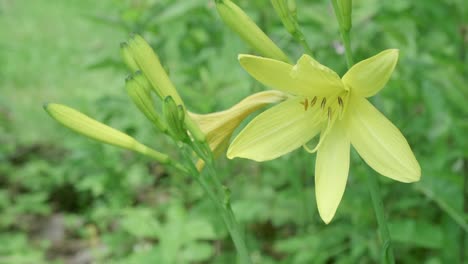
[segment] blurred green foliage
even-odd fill
[[[171,149],[171,145],[156,133],[132,104],[124,92],[125,67],[119,57],[118,44],[132,32],[142,33],[153,45],[191,111],[204,113],[225,109],[252,92],[266,89],[242,71],[237,62],[237,54],[253,52],[220,22],[212,1],[129,0],[73,1],[49,0],[0,0],[0,174],[0,263],[235,263],[235,252],[224,225],[199,187],[190,180],[169,171],[145,158],[79,137],[50,120],[40,106],[46,101],[63,102],[126,132],[161,150]],[[387,48],[400,48],[400,60],[391,81],[374,101],[375,105],[399,127],[410,143],[422,167],[422,181],[415,184],[402,184],[381,178],[385,205],[398,263],[457,263],[468,259],[468,197],[466,184],[468,171],[467,43],[468,39],[467,6],[464,0],[390,1],[363,0],[354,2],[352,36],[356,59],[361,60]],[[333,222],[325,226],[317,215],[313,186],[314,157],[300,150],[277,160],[260,164],[245,160],[219,161],[219,174],[232,191],[232,204],[239,220],[245,227],[249,246],[255,263],[375,263],[379,258],[380,249],[376,223],[364,178],[365,169],[354,154],[347,190]],[[335,19],[328,1],[304,1],[297,1],[299,19],[305,35],[318,60],[341,73],[345,72],[346,66]],[[303,51],[285,31],[268,0],[237,1],[279,46],[296,60]]]

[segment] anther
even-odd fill
[[[325,107],[326,103],[326,99],[325,96],[322,100],[321,105],[322,111]]]
[[[310,107],[313,107],[315,104],[317,100],[317,96],[313,96],[315,97],[311,100],[310,105]]]
[[[328,107],[328,121],[330,122],[332,114],[332,110],[331,107]]]
[[[303,100],[305,101],[300,103],[300,104],[304,105],[304,110],[307,111],[309,105],[308,104],[308,99],[307,98]]]
[[[343,101],[341,97],[338,97],[338,102],[340,109],[339,115],[339,119],[341,120],[343,113],[344,109],[344,105]]]
[[[338,103],[341,108],[343,107],[343,101],[341,97],[339,95],[338,98]]]

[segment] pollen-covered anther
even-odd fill
[[[312,107],[316,104],[317,100],[317,96],[313,96],[315,97],[311,100],[310,105],[310,107]]]
[[[326,103],[327,101],[325,97],[322,99],[321,106],[321,108],[323,111],[326,105]]]

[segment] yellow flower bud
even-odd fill
[[[229,0],[220,0],[216,2],[216,7],[220,16],[226,25],[234,31],[247,43],[253,48],[266,57],[272,58],[286,62],[290,61],[288,58],[283,52],[251,19],[245,12],[232,2]]]
[[[44,108],[51,117],[66,127],[78,133],[95,140],[108,144],[127,149],[132,150],[151,157],[163,163],[169,163],[169,157],[142,144],[130,136],[122,132],[97,121],[83,114],[76,110],[61,104],[52,103],[44,105]]]
[[[135,35],[128,41],[128,45],[130,52],[132,56],[139,68],[144,74],[151,84],[153,88],[159,96],[163,99],[169,96],[172,97],[176,104],[184,106],[183,102],[177,91],[160,62],[158,57],[148,43],[139,35]]]
[[[289,9],[288,3],[286,1],[288,0],[271,0],[271,2],[276,12],[280,18],[287,31],[293,34],[296,30],[295,22],[293,17]]]
[[[332,2],[334,6],[335,11],[341,30],[348,31],[351,29],[352,25],[352,21],[351,17],[352,13],[352,0],[333,0]]]
[[[120,50],[121,56],[127,66],[130,70],[131,72],[135,72],[139,70],[139,68],[137,64],[131,54],[128,45],[128,43],[124,42],[120,44]]]
[[[150,93],[149,89],[149,85],[145,77],[141,73],[137,72],[137,73],[133,75],[128,77],[126,81],[126,89],[129,96],[134,103],[143,114],[161,131],[165,133],[168,130],[164,123],[160,120],[159,115],[155,110],[155,106]]]

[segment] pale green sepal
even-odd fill
[[[288,153],[303,145],[320,132],[320,123],[316,121],[321,117],[319,111],[305,111],[304,106],[300,104],[304,99],[298,97],[281,103],[265,111],[252,120],[239,134],[231,144],[226,155],[231,159],[237,157],[246,158],[257,161],[264,161],[273,159]]]
[[[291,75],[300,86],[301,91],[304,91],[302,95],[309,96],[328,96],[335,95],[342,92],[346,89],[343,84],[339,76],[332,70],[318,62],[310,56],[304,53],[299,59],[293,69]]]
[[[129,96],[133,102],[138,108],[152,123],[154,125],[162,132],[165,133],[167,132],[167,128],[160,118],[158,113],[156,111],[154,103],[148,90],[149,87],[145,87],[146,78],[140,74],[136,74],[132,76],[129,76],[126,80],[126,89]]]
[[[380,174],[401,182],[414,182],[419,180],[421,175],[421,169],[407,141],[398,128],[394,126],[391,122],[364,98],[352,95],[350,98],[350,105],[347,112],[348,128],[351,142],[354,147],[367,164]]]
[[[388,81],[397,63],[399,51],[396,49],[387,49],[372,57],[355,64],[342,78],[344,84],[349,87],[356,94],[365,97],[369,97],[374,95],[382,89]]]
[[[317,205],[320,216],[327,225],[333,218],[344,193],[346,186],[349,169],[350,159],[350,141],[345,127],[343,121],[337,121],[323,142],[317,153],[315,172],[315,188]]]
[[[226,25],[238,34],[241,38],[243,40],[263,56],[286,62],[290,61],[286,55],[252,20],[245,12],[230,0],[223,0],[221,1],[216,1],[216,7],[220,16]]]
[[[148,43],[139,35],[136,35],[129,39],[128,44],[131,54],[135,61],[139,67],[151,84],[153,89],[155,89],[157,95],[158,95],[163,99],[169,96],[171,96],[177,105],[184,105],[182,100],[176,89],[167,74],[160,62],[158,57]]]
[[[74,109],[60,104],[51,103],[44,105],[44,108],[51,117],[66,127],[78,133],[95,140],[108,144],[127,149],[132,150],[151,157],[163,163],[169,163],[169,156],[151,149],[124,133],[95,120],[85,115]]]

